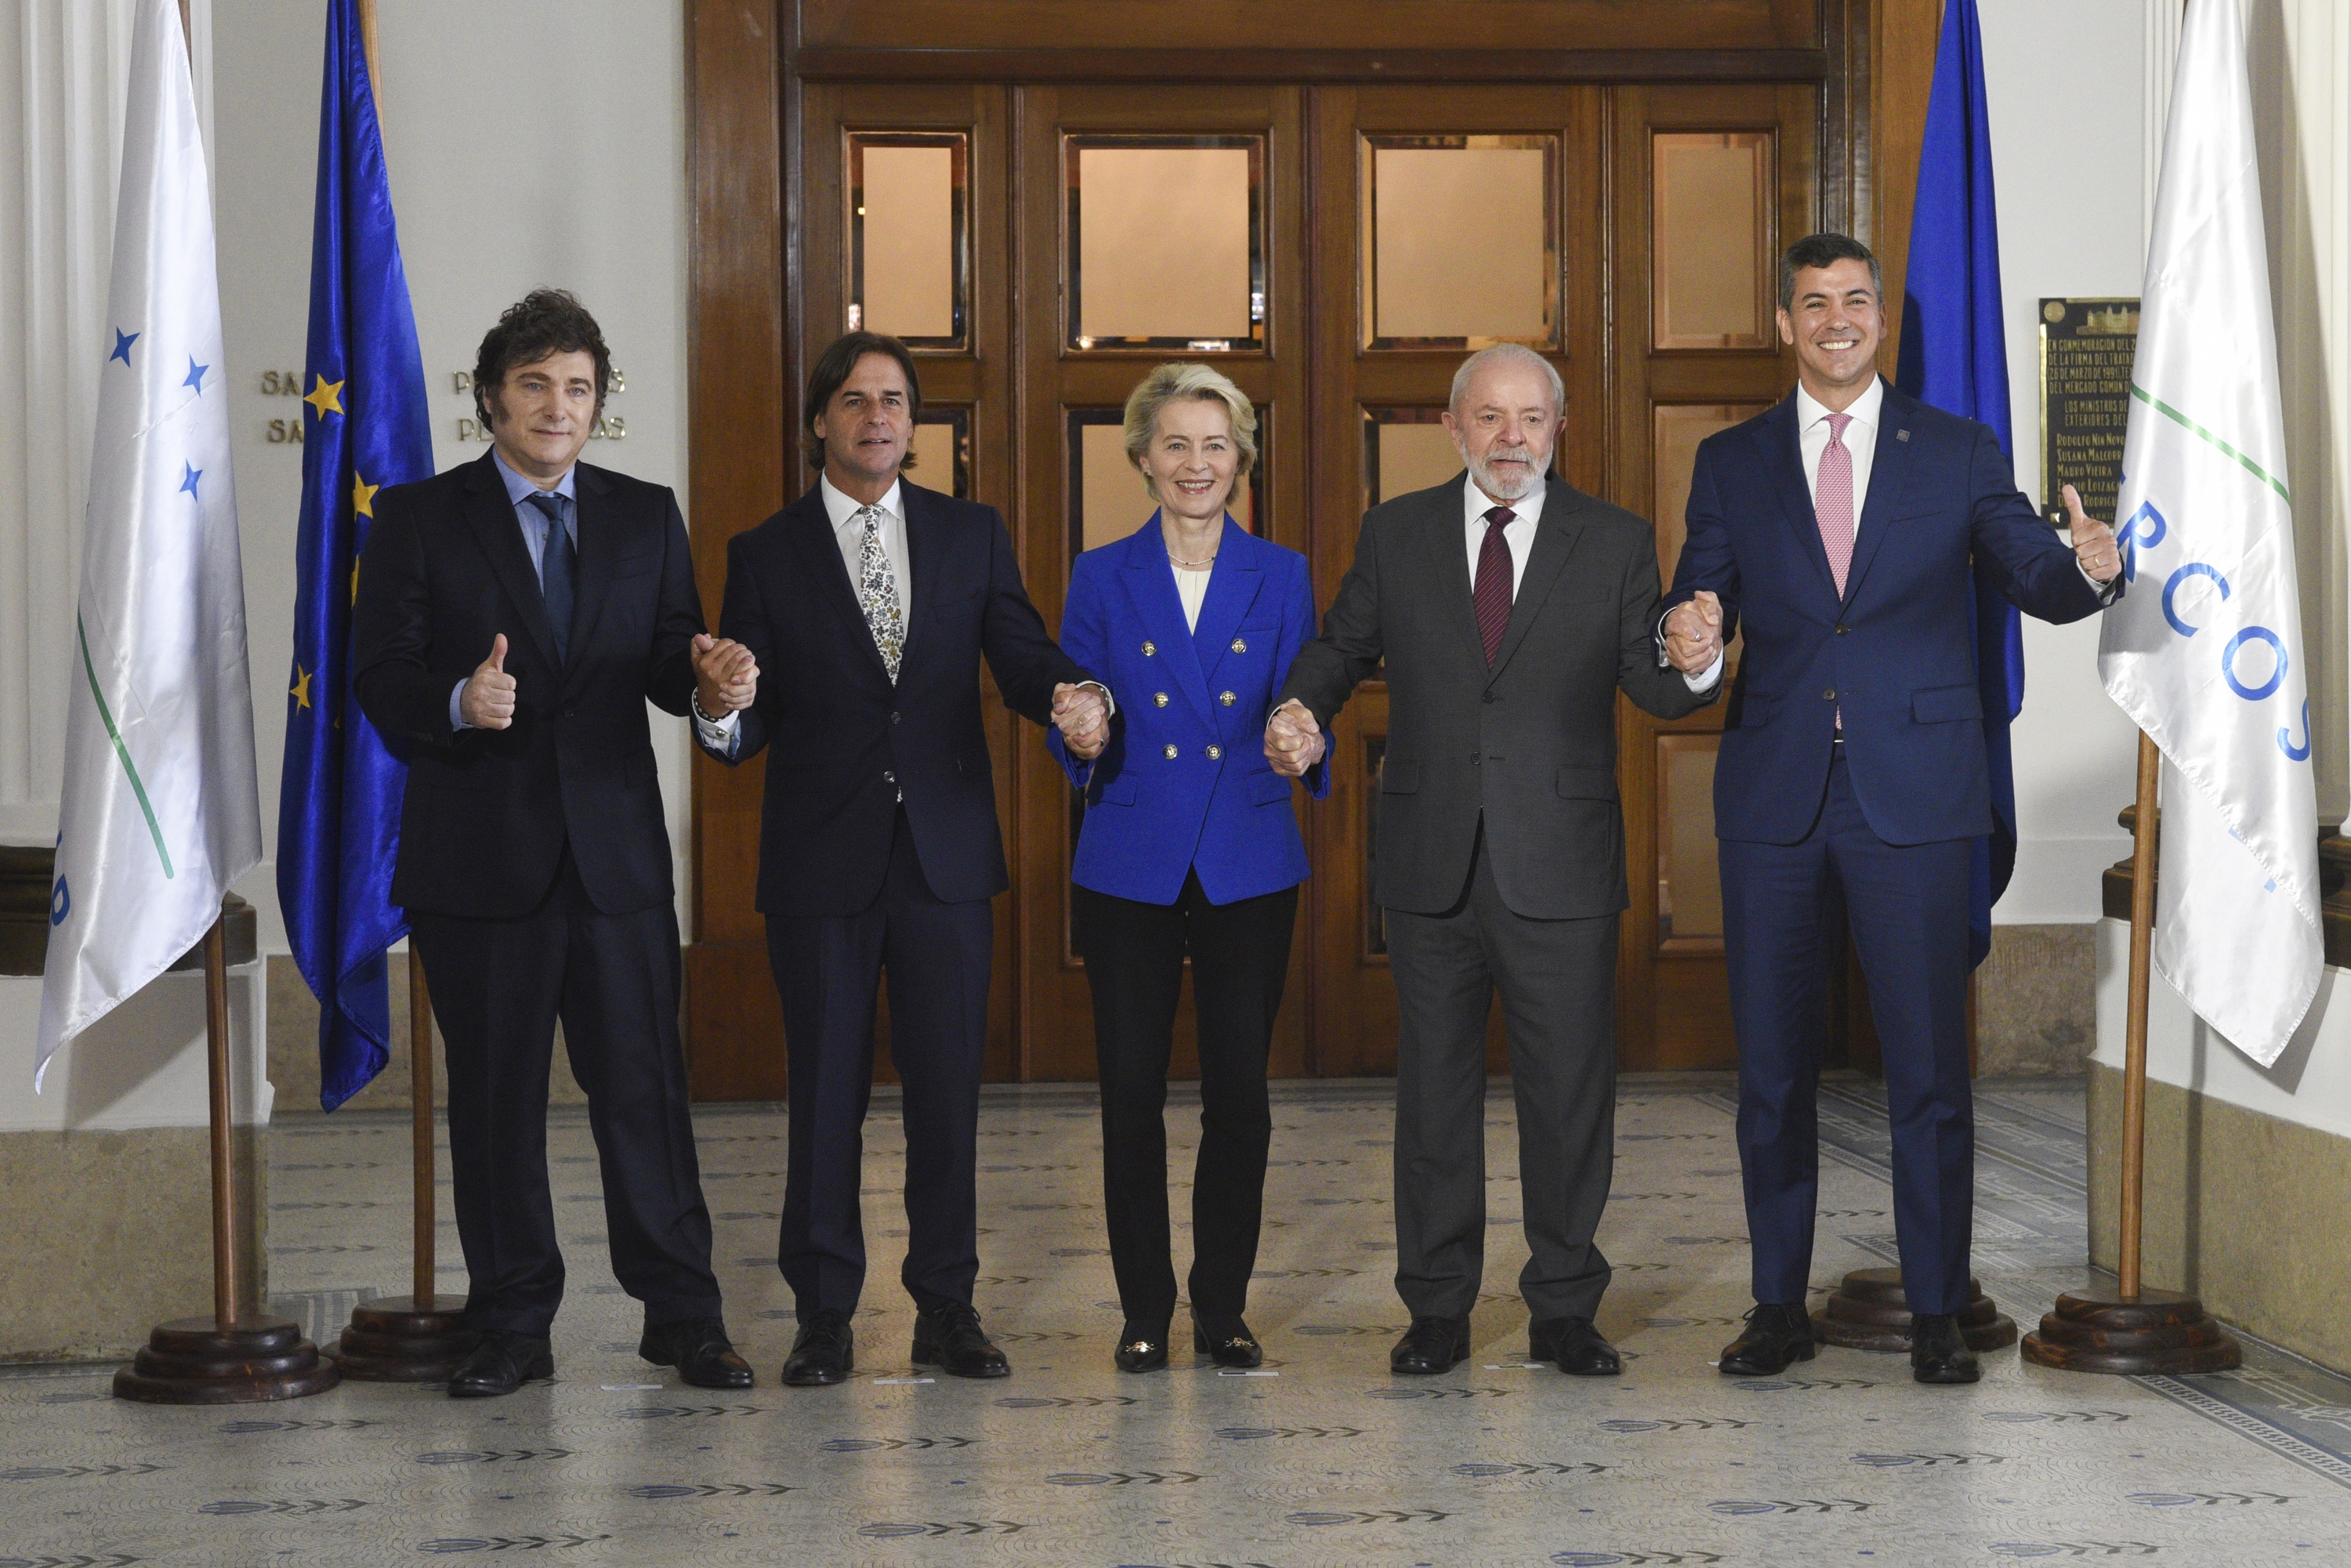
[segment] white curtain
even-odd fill
[[[8,0],[0,9],[0,843],[49,843],[56,831],[64,707],[97,387],[103,359],[104,320],[131,28],[130,0]],[[200,114],[210,124],[209,0],[196,0],[191,12]]]

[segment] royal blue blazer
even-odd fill
[[[1088,805],[1072,870],[1077,885],[1144,904],[1174,904],[1194,870],[1210,904],[1223,904],[1294,886],[1310,873],[1293,807],[1291,780],[1273,771],[1264,756],[1263,731],[1291,662],[1316,630],[1308,564],[1303,555],[1255,537],[1227,518],[1196,632],[1186,628],[1157,513],[1130,538],[1084,552],[1074,562],[1060,638],[1063,653],[1109,686],[1116,704],[1108,747],[1090,764],[1070,757],[1057,730],[1048,730],[1048,743]],[[1327,765],[1318,763],[1304,779],[1315,799],[1328,795]]]
[[[1721,599],[1725,640],[1743,628],[1746,641],[1714,777],[1717,838],[1788,845],[1802,841],[1818,817],[1840,709],[1851,781],[1871,831],[1889,844],[1907,845],[1984,835],[1993,829],[1977,644],[1978,573],[2025,613],[2059,624],[2096,613],[2122,587],[2103,595],[2085,580],[2072,550],[2015,488],[2009,462],[1989,427],[1927,406],[1889,385],[1885,392],[1869,485],[1843,596],[1830,570],[1802,461],[1793,393],[1762,414],[1700,444],[1687,510],[1687,538],[1665,612],[1708,589]]]

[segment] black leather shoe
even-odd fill
[[[656,1365],[676,1367],[684,1382],[701,1388],[746,1389],[754,1385],[753,1369],[733,1348],[721,1319],[713,1317],[646,1327],[638,1350],[642,1358]]]
[[[848,1380],[854,1364],[854,1336],[848,1312],[823,1309],[803,1321],[795,1337],[793,1347],[781,1368],[780,1381],[787,1386],[810,1386],[837,1385]]]
[[[1194,1339],[1196,1354],[1207,1354],[1218,1367],[1246,1369],[1259,1367],[1264,1360],[1262,1348],[1241,1316],[1205,1316],[1194,1313]]]
[[[1390,1352],[1391,1373],[1402,1375],[1436,1375],[1447,1372],[1467,1356],[1469,1346],[1469,1321],[1430,1316],[1414,1318],[1406,1332]]]
[[[1914,1314],[1911,1325],[1911,1362],[1915,1381],[1924,1384],[1973,1384],[1980,1379],[1980,1367],[1975,1352],[1967,1346],[1953,1314]]]
[[[462,1361],[446,1383],[446,1393],[453,1398],[496,1397],[513,1394],[528,1380],[552,1377],[554,1368],[549,1339],[492,1332],[485,1333],[478,1346]]]
[[[1747,1328],[1721,1354],[1718,1369],[1727,1376],[1771,1376],[1779,1374],[1793,1362],[1813,1359],[1817,1347],[1810,1317],[1802,1303],[1761,1303],[1746,1315]]]
[[[1148,1321],[1127,1319],[1114,1357],[1116,1365],[1122,1372],[1144,1373],[1165,1369],[1168,1364],[1170,1319],[1163,1317]]]
[[[917,1311],[911,1358],[916,1365],[936,1365],[951,1375],[970,1378],[993,1378],[1009,1375],[1008,1361],[986,1335],[976,1310],[967,1303],[951,1303],[931,1312]]]
[[[1591,1319],[1571,1316],[1530,1322],[1530,1357],[1533,1360],[1555,1363],[1563,1374],[1581,1376],[1619,1375],[1623,1368],[1620,1354],[1596,1330]]]

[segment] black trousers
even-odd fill
[[[483,1330],[546,1336],[562,1298],[565,1272],[550,1203],[544,1133],[554,1027],[559,1017],[574,1075],[587,1093],[601,1169],[611,1268],[621,1285],[643,1304],[648,1325],[721,1314],[720,1289],[710,1267],[711,1224],[699,1183],[680,1029],[679,932],[671,904],[609,915],[593,907],[567,849],[548,894],[533,913],[512,921],[411,914],[410,925],[446,1045],[452,1180],[456,1222],[471,1282],[466,1316]]]
[[[903,810],[898,813],[883,888],[865,910],[849,916],[768,916],[770,962],[782,1003],[789,1070],[787,1187],[779,1232],[778,1264],[804,1320],[820,1310],[854,1312],[867,1269],[861,1211],[862,1128],[870,1100],[877,988],[886,971],[892,1019],[892,1056],[903,1083],[902,1116],[907,1147],[904,1202],[910,1237],[902,1281],[920,1309],[970,1302],[977,1272],[976,1139],[992,953],[992,913],[988,900],[944,903],[929,888]]]
[[[1102,1125],[1105,1207],[1112,1257],[1123,1311],[1129,1319],[1154,1321],[1172,1316],[1177,1297],[1171,1250],[1164,1113],[1174,1028],[1186,955],[1192,959],[1202,1107],[1193,1194],[1194,1254],[1188,1293],[1195,1312],[1207,1318],[1242,1315],[1258,1246],[1270,1129],[1267,1076],[1270,1036],[1282,997],[1299,897],[1296,886],[1220,906],[1209,904],[1196,874],[1189,874],[1174,905],[1147,904],[1079,887],[1073,889],[1078,942],[1085,959],[1094,1013]]]
[[[1504,1016],[1517,1115],[1523,1222],[1531,1254],[1520,1275],[1520,1292],[1531,1318],[1593,1317],[1612,1272],[1594,1239],[1612,1181],[1615,1052],[1614,1005],[1618,916],[1537,920],[1511,912],[1498,893],[1481,831],[1464,898],[1438,915],[1387,909],[1385,925],[1400,1016],[1394,1169],[1398,1292],[1413,1316],[1468,1317],[1481,1288],[1485,1229],[1486,1023],[1498,991]]]

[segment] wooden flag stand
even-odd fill
[[[478,1339],[465,1322],[463,1298],[436,1294],[436,1226],[433,1032],[431,1003],[423,967],[412,937],[408,967],[411,997],[413,1219],[413,1293],[378,1299],[358,1306],[333,1353],[344,1376],[361,1381],[445,1382]]]
[[[2124,1087],[2118,1272],[2116,1288],[2065,1291],[2020,1347],[2022,1359],[2039,1365],[2074,1371],[2135,1375],[2214,1372],[2234,1368],[2241,1363],[2241,1347],[2193,1296],[2142,1287],[2142,1225],[2147,1024],[2156,883],[2160,752],[2151,738],[2140,733],[2134,833],[2130,962]]]
[[[226,946],[223,922],[216,918],[204,942],[209,1076],[214,1311],[212,1316],[171,1320],[156,1327],[131,1366],[118,1371],[112,1383],[115,1396],[149,1403],[202,1405],[272,1401],[312,1395],[334,1387],[341,1375],[292,1321],[250,1311],[244,1301],[236,1228],[233,1155],[232,1088],[226,984]]]

